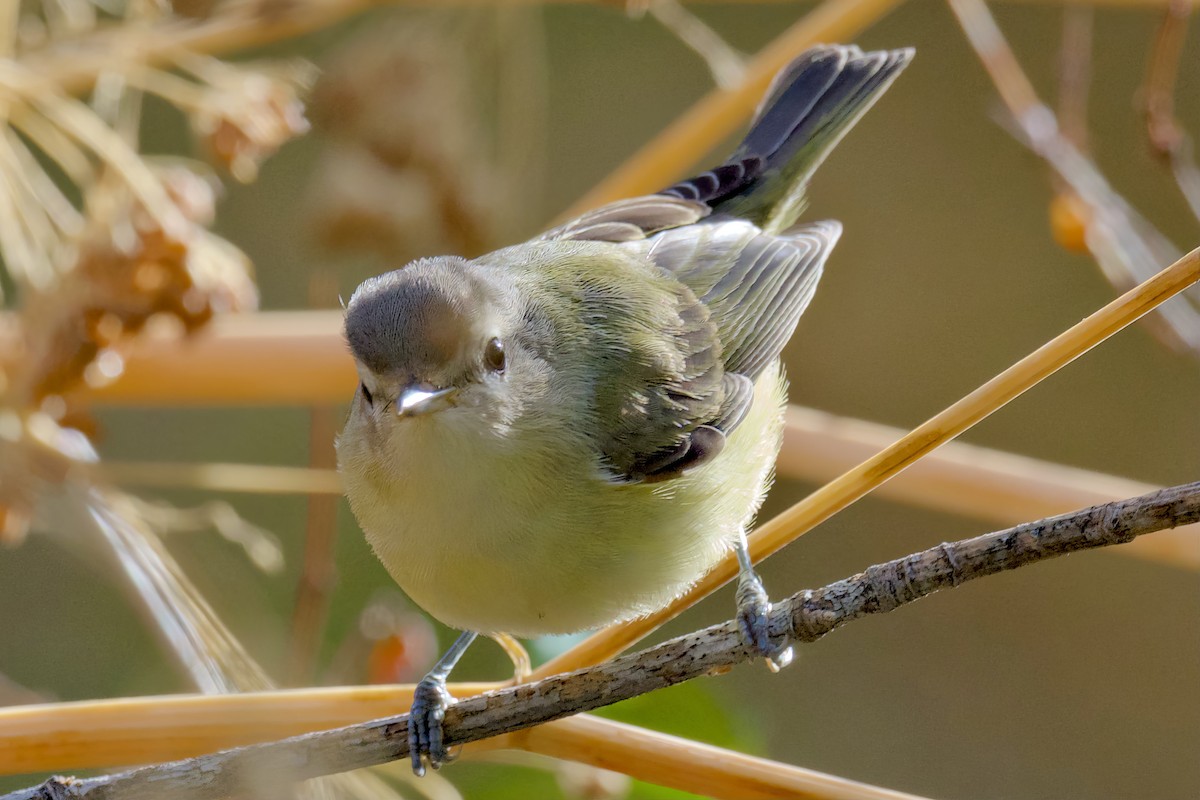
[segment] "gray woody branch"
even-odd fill
[[[859,617],[887,612],[946,587],[1076,551],[1127,542],[1139,535],[1200,521],[1200,481],[936,547],[880,565],[816,591],[804,591],[774,605],[771,616],[771,633],[809,643]],[[300,780],[407,758],[407,715],[400,716],[86,780],[54,778],[39,786],[4,795],[0,800],[59,800],[85,797],[89,800],[195,800],[239,794],[267,785],[277,790],[281,779]],[[667,641],[655,647],[593,667],[462,700],[446,711],[445,733],[448,744],[459,745],[583,712],[704,675],[716,674],[753,657],[732,621]]]

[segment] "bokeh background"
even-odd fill
[[[796,665],[776,676],[757,664],[616,708],[614,716],[897,790],[944,798],[1194,798],[1200,790],[1200,575],[1097,551],[987,579],[851,626],[799,652]],[[1089,257],[1060,249],[1047,223],[1051,184],[1044,166],[994,121],[994,91],[945,4],[911,1],[857,37],[863,48],[917,47],[915,62],[837,150],[812,183],[810,217],[839,218],[846,228],[819,292],[786,353],[793,403],[907,428],[917,424],[1115,296]],[[713,85],[705,63],[660,24],[607,7],[578,3],[495,12],[469,7],[438,13],[380,9],[247,57],[304,57],[347,80],[346,53],[391,35],[397,52],[411,54],[418,90],[385,84],[363,95],[381,106],[378,137],[392,124],[435,137],[460,136],[462,194],[478,205],[487,243],[500,244],[531,236]],[[346,133],[335,104],[313,110],[316,129],[266,162],[256,184],[230,185],[219,207],[217,230],[251,255],[265,310],[333,306],[363,279],[410,257],[456,247],[421,182],[383,175],[383,189],[336,159]],[[1193,481],[1200,472],[1200,360],[1170,350],[1137,326],[1073,364],[966,435],[973,443],[1163,485]],[[186,685],[120,589],[55,539],[36,535],[0,556],[0,674],[46,697],[66,700],[183,691]],[[1149,153],[1134,102],[1159,14],[1146,8],[1098,8],[1090,122],[1096,161],[1126,198],[1186,250],[1200,233],[1169,175]],[[264,575],[233,544],[213,535],[182,534],[168,541],[188,573],[255,657],[282,681],[288,674],[288,642],[307,512],[302,496],[222,496],[247,520],[278,535],[287,560],[281,572]],[[98,408],[102,457],[129,461],[214,461],[302,465],[329,441],[311,441],[309,408],[128,408]],[[986,523],[866,498],[763,565],[766,586],[777,596],[845,577],[873,563],[988,530]],[[393,590],[341,500],[337,512],[336,580],[316,681],[363,682],[367,668],[344,655],[365,607]],[[1041,93],[1053,97],[1063,14],[1059,3],[1000,3],[994,11]],[[812,7],[809,3],[743,3],[692,6],[731,45],[751,54]],[[417,218],[386,253],[330,241],[331,198],[346,190],[387,215]],[[551,774],[536,768],[463,763],[444,773],[469,798],[554,797],[561,791]],[[152,104],[145,115],[145,150],[188,153],[187,127],[172,110]],[[1192,36],[1180,71],[1179,116],[1200,127],[1200,44]],[[734,599],[727,589],[676,620],[660,636],[683,632],[729,617]],[[472,650],[455,678],[488,679],[508,674],[505,656],[486,641]],[[497,107],[509,117],[508,168],[472,177],[472,160],[494,161]],[[815,487],[781,479],[762,513],[767,518]],[[140,493],[188,507],[214,499],[211,494],[183,489]],[[486,42],[512,59],[502,81],[474,45]],[[420,97],[462,91],[450,110],[425,112]],[[567,645],[550,640],[530,645],[538,659]],[[0,790],[33,783],[27,776],[0,780]],[[634,796],[678,796],[637,785]]]

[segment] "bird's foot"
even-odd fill
[[[773,672],[777,672],[791,663],[794,653],[785,636],[773,643],[769,627],[769,615],[772,607],[767,594],[757,574],[752,571],[743,571],[739,579],[736,595],[738,613],[737,618],[740,632],[744,641],[755,649],[766,661],[767,665]]]
[[[418,777],[425,775],[426,763],[436,771],[444,763],[453,760],[443,741],[443,722],[446,710],[454,701],[447,689],[445,680],[429,674],[416,685],[409,719],[408,740],[413,770]]]

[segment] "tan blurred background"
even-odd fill
[[[756,665],[704,683],[740,746],[772,758],[905,791],[943,798],[1192,798],[1200,792],[1200,575],[1104,552],[1084,554],[981,581],[880,618],[864,620],[800,651],[797,664],[776,677]],[[911,428],[1115,296],[1089,257],[1064,252],[1052,240],[1047,218],[1050,184],[1044,167],[990,118],[995,93],[945,5],[914,0],[857,38],[868,49],[915,45],[916,61],[838,149],[813,182],[810,216],[840,219],[846,228],[819,292],[786,353],[793,403]],[[575,4],[521,12],[494,29],[519,30],[544,61],[545,86],[508,88],[528,106],[541,165],[494,188],[497,199],[520,197],[528,212],[501,218],[500,243],[533,234],[712,86],[704,62],[651,19],[631,20],[614,9]],[[1163,485],[1195,480],[1200,470],[1200,360],[1169,352],[1140,326],[1120,335],[968,433],[969,442]],[[182,682],[120,592],[48,540],[38,537],[0,556],[0,673],[49,697],[76,699],[183,690]],[[319,128],[266,163],[257,184],[231,187],[219,208],[218,229],[252,256],[266,309],[309,308],[311,275],[328,271],[344,297],[365,277],[399,264],[320,248],[314,233],[323,193],[317,169],[331,138]],[[1090,120],[1096,159],[1122,193],[1186,250],[1200,241],[1199,230],[1165,171],[1148,154],[1134,100],[1158,16],[1147,10],[1099,9]],[[245,518],[279,535],[288,558],[283,574],[263,577],[234,546],[215,537],[179,536],[171,547],[253,655],[282,676],[306,510],[302,497],[226,496]],[[309,458],[307,409],[121,409],[103,409],[101,455],[114,459],[306,464]],[[762,567],[774,596],[828,583],[882,560],[989,529],[985,523],[868,499],[832,519]],[[337,582],[323,657],[328,662],[367,601],[387,582],[342,502],[338,506]],[[1044,97],[1053,99],[1062,13],[1056,3],[999,4],[995,13]],[[783,3],[698,4],[695,11],[740,50],[752,53],[811,6]],[[386,19],[408,24],[404,12],[381,11],[270,49],[267,55],[300,54],[323,66],[344,43]],[[1184,55],[1178,114],[1200,129],[1200,45],[1194,35]],[[183,126],[170,112],[149,109],[146,149],[187,150]],[[509,797],[488,768],[468,765],[445,772],[472,798]],[[726,590],[674,622],[664,636],[729,617],[733,596]],[[486,643],[470,654],[457,678],[490,678],[505,674],[505,659]],[[802,497],[812,486],[781,480],[768,499],[764,518]],[[649,702],[641,718],[666,729],[689,730],[677,712],[657,719]],[[185,506],[212,498],[182,490],[154,494]],[[30,779],[3,779],[0,789],[29,784]]]

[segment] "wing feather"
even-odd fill
[[[629,243],[689,288],[709,310],[715,322],[722,346],[724,370],[755,379],[770,362],[778,357],[814,293],[826,260],[840,236],[841,225],[831,220],[796,227],[783,236],[771,236],[745,220],[710,220],[698,225],[660,232],[647,243]]]
[[[710,214],[710,208],[702,202],[661,195],[650,195],[615,202],[589,212],[563,225],[545,232],[532,241],[574,240],[581,241],[603,241],[617,243],[641,240],[658,231],[694,224]]]

